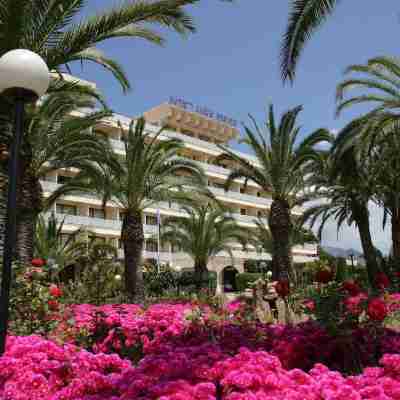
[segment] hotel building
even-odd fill
[[[250,181],[245,188],[243,180],[236,180],[230,190],[225,192],[223,185],[229,174],[232,166],[227,163],[217,163],[216,159],[222,153],[217,144],[227,144],[239,138],[239,132],[232,120],[203,108],[197,108],[190,103],[172,98],[169,103],[164,103],[144,113],[147,124],[146,129],[151,133],[157,133],[162,125],[166,127],[160,138],[176,138],[183,141],[185,147],[179,156],[193,160],[204,169],[208,179],[208,184],[212,193],[231,210],[232,214],[240,225],[255,229],[255,219],[262,215],[267,215],[272,201],[269,194]],[[65,220],[63,230],[66,235],[83,226],[100,240],[111,239],[119,249],[119,255],[123,259],[123,252],[120,238],[122,219],[121,211],[115,204],[109,203],[104,214],[101,205],[101,201],[93,195],[75,195],[62,197],[54,207],[58,221]],[[159,209],[161,218],[172,215],[185,217],[179,206],[173,203],[163,202],[152,208],[146,209],[143,222],[146,240],[142,259],[160,259],[161,263],[167,263],[177,270],[193,268],[193,263],[190,257],[166,243],[159,249],[155,238],[157,231],[157,213]],[[233,269],[243,273],[245,260],[271,260],[270,254],[257,252],[254,248],[244,252],[239,245],[233,249],[234,261],[226,254],[220,254],[211,260],[208,269],[217,272],[217,292],[223,291],[225,272]],[[132,120],[124,116],[116,114],[99,122],[94,131],[100,135],[107,135],[116,153],[123,155],[125,151],[123,140]],[[47,177],[42,183],[45,196],[49,196],[58,186],[73,176],[76,171],[61,170]],[[304,263],[314,260],[317,256],[317,246],[313,244],[293,247],[293,258],[295,263]],[[258,161],[250,155],[240,154],[256,165]],[[292,212],[299,216],[302,212],[302,208],[296,208]]]

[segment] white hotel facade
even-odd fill
[[[271,203],[269,194],[250,181],[245,189],[243,181],[237,180],[228,192],[224,192],[223,185],[230,172],[230,164],[216,164],[216,158],[222,153],[217,144],[225,144],[238,138],[240,132],[233,126],[233,122],[220,115],[213,116],[210,112],[196,109],[191,103],[175,100],[160,105],[144,113],[147,123],[146,129],[155,133],[163,126],[168,127],[162,132],[162,137],[182,139],[185,148],[179,156],[193,160],[204,169],[208,179],[209,188],[216,197],[227,206],[239,224],[251,228],[256,228],[255,221],[259,215],[268,215]],[[63,233],[67,235],[83,226],[100,240],[111,239],[119,249],[119,255],[123,259],[123,252],[120,240],[121,226],[121,211],[116,204],[109,203],[104,214],[99,198],[85,194],[66,196],[56,202],[54,210],[59,221],[64,220]],[[161,263],[167,263],[174,268],[179,270],[193,267],[193,263],[189,256],[176,250],[166,243],[159,250],[157,242],[154,238],[157,232],[157,213],[159,209],[161,218],[172,215],[186,217],[178,205],[165,202],[153,208],[146,209],[143,222],[146,239],[143,260],[160,258]],[[233,261],[227,254],[221,254],[215,257],[208,266],[209,270],[217,272],[217,291],[223,291],[224,273],[227,267],[233,267],[239,272],[244,272],[244,260],[271,260],[270,254],[257,252],[253,249],[244,252],[239,245],[233,249],[234,257]],[[95,128],[95,133],[108,136],[115,152],[122,155],[125,153],[123,136],[128,131],[131,119],[121,115],[114,115],[101,121]],[[47,177],[42,183],[45,196],[49,196],[57,187],[76,173],[70,170],[61,170]],[[304,263],[314,260],[317,256],[317,246],[312,244],[293,248],[293,258],[295,263]],[[256,158],[242,153],[252,163],[257,164]],[[297,207],[292,213],[299,215],[303,210]]]

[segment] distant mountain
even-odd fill
[[[325,252],[334,257],[347,258],[352,254],[357,258],[359,258],[363,257],[363,253],[357,250],[353,249],[345,249],[336,247],[328,246],[322,246],[322,248]]]

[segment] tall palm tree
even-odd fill
[[[123,243],[125,262],[125,280],[127,292],[132,300],[141,301],[143,297],[142,254],[144,242],[143,219],[143,213],[146,208],[157,206],[157,203],[182,198],[182,191],[189,187],[195,187],[200,192],[205,190],[205,174],[194,162],[175,157],[184,146],[180,140],[174,139],[161,140],[162,128],[154,135],[145,130],[145,120],[141,118],[131,123],[125,142],[125,156],[117,159],[118,166],[112,170],[106,170],[100,166],[97,170],[93,170],[88,173],[83,173],[69,183],[57,195],[71,191],[96,191],[103,197],[103,205],[112,202],[122,208],[123,216],[121,239]]]
[[[73,168],[84,169],[91,166],[92,162],[108,159],[106,155],[112,152],[110,145],[105,138],[100,138],[89,130],[100,120],[111,113],[107,110],[95,111],[94,108],[97,104],[96,100],[101,98],[95,90],[78,85],[62,83],[56,87],[54,91],[43,99],[38,106],[32,107],[29,111],[26,119],[25,140],[22,151],[24,163],[24,172],[20,178],[20,184],[18,196],[18,217],[17,229],[18,233],[17,250],[17,259],[22,262],[29,262],[33,255],[33,239],[37,217],[43,209],[43,194],[40,180],[44,178],[49,174],[62,168]],[[7,125],[3,125],[4,129],[0,129],[0,140],[8,133]],[[80,115],[75,112],[84,107],[87,113]]]
[[[400,261],[400,208],[398,168],[397,161],[398,157],[396,152],[399,148],[398,136],[400,119],[400,60],[392,57],[377,57],[369,60],[366,65],[352,65],[346,69],[347,74],[357,74],[345,80],[338,85],[337,92],[338,105],[337,114],[350,107],[360,104],[370,105],[371,109],[353,121],[344,128],[335,140],[335,151],[339,156],[351,146],[357,146],[359,152],[362,152],[362,157],[367,160],[370,177],[375,176],[374,185],[374,200],[385,209],[384,226],[388,216],[391,218],[393,254],[396,259]],[[355,90],[354,95],[350,95]]]
[[[191,19],[184,10],[185,6],[195,3],[199,0],[128,0],[92,16],[80,18],[83,9],[89,4],[89,0],[0,0],[0,56],[11,50],[18,48],[25,48],[37,53],[44,59],[50,70],[60,73],[68,71],[75,62],[81,64],[94,63],[104,68],[114,76],[125,91],[131,87],[122,66],[99,49],[98,45],[112,39],[125,38],[142,39],[160,45],[164,43],[163,37],[152,28],[157,27],[165,27],[184,35],[195,30]],[[7,164],[3,162],[0,169],[0,227],[4,231],[6,215],[6,200],[8,179]],[[20,166],[21,184],[30,183],[30,147],[25,145],[26,150],[21,158]],[[0,98],[0,109],[11,125],[13,120],[13,109],[5,98]],[[9,146],[12,135],[8,135],[0,144],[2,148]],[[56,75],[48,91],[52,92],[60,77]],[[1,235],[0,239],[1,245],[3,241]]]
[[[162,232],[161,236],[162,240],[177,246],[191,257],[194,263],[196,286],[200,290],[210,260],[221,252],[225,252],[233,259],[232,244],[239,243],[244,246],[251,236],[250,231],[237,225],[233,217],[228,215],[224,209],[213,203],[205,204],[200,201],[191,201],[181,207],[188,217],[168,217],[163,222]]]
[[[300,129],[296,124],[297,118],[302,109],[301,106],[292,109],[283,114],[278,125],[276,125],[273,107],[270,106],[267,121],[262,131],[254,120],[255,133],[245,125],[245,138],[241,141],[250,146],[257,159],[257,164],[252,163],[225,146],[220,146],[224,153],[221,157],[233,161],[236,165],[226,181],[226,190],[230,187],[235,179],[243,178],[247,181],[253,181],[272,196],[272,202],[268,220],[269,228],[273,237],[274,244],[272,264],[275,279],[281,274],[288,274],[291,270],[291,247],[290,240],[293,229],[293,219],[290,212],[299,202],[299,196],[305,187],[305,167],[311,160],[320,158],[319,152],[313,147],[318,143],[331,140],[331,136],[327,130],[320,129],[300,140]]]
[[[297,63],[305,45],[312,35],[333,12],[339,1],[337,0],[291,0],[289,20],[283,39],[281,50],[281,72],[283,80],[289,79],[293,81],[296,71]]]
[[[319,223],[319,237],[321,237],[323,229],[326,223],[333,218],[336,222],[339,230],[344,223],[355,225],[358,230],[366,262],[369,281],[372,287],[376,286],[375,278],[379,269],[376,250],[373,244],[370,228],[368,204],[373,198],[373,185],[369,171],[360,159],[356,148],[352,147],[340,155],[329,154],[320,162],[313,165],[312,174],[308,179],[314,190],[314,201],[318,197],[320,201],[306,209],[302,217],[304,222],[309,222],[312,227]]]
[[[261,249],[271,254],[273,253],[273,238],[271,232],[266,224],[264,219],[260,218],[255,221],[257,227],[255,231],[255,237],[256,241]],[[292,234],[290,240],[291,247],[300,245],[301,247],[307,243],[314,243],[319,242],[311,230],[304,228],[301,220],[294,221]]]

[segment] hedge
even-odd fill
[[[236,275],[236,283],[238,291],[242,292],[246,290],[246,289],[250,287],[249,284],[263,277],[263,273],[240,273]]]

